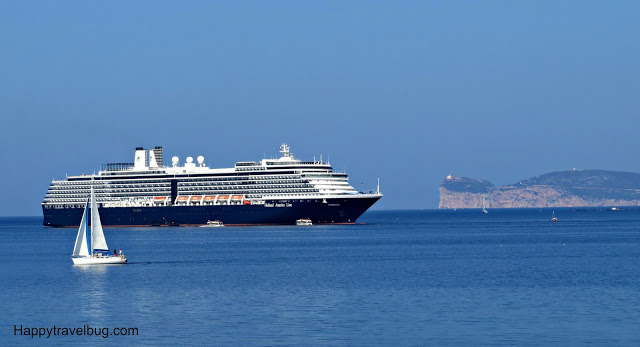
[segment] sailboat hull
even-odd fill
[[[71,258],[75,266],[76,265],[93,265],[114,264],[127,264],[127,259],[123,257],[118,257],[108,256],[106,257],[73,257]]]

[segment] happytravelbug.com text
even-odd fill
[[[92,327],[86,324],[79,327],[59,327],[55,326],[46,328],[44,327],[25,327],[22,325],[14,325],[14,336],[27,336],[33,338],[49,338],[57,336],[100,336],[103,338],[107,338],[110,336],[138,336],[138,328],[126,327],[116,327],[112,328],[102,327]]]

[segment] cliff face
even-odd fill
[[[574,170],[570,171],[555,172],[530,178],[512,185],[497,188],[488,181],[460,177],[448,176],[442,183],[440,187],[440,199],[439,208],[443,209],[462,208],[481,208],[484,198],[487,208],[561,207],[616,206],[640,206],[640,174],[634,173],[597,170]]]

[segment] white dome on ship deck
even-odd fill
[[[200,164],[204,163],[204,156],[200,155],[202,156],[198,156],[197,158],[197,162]]]
[[[193,162],[193,158],[190,156],[186,158],[186,162],[188,163],[192,163]]]
[[[172,158],[172,162],[173,166],[177,166],[179,162],[179,157],[175,156],[173,157]]]

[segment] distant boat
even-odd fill
[[[111,254],[107,245],[100,218],[92,185],[89,199],[86,203],[78,231],[72,256],[73,265],[90,265],[113,264],[124,264],[128,262],[121,250],[117,253]],[[92,224],[89,226],[89,219]]]
[[[550,220],[550,221],[555,222],[559,221],[558,220],[558,218],[556,218],[555,213],[555,211],[552,212],[552,216]]]
[[[312,225],[312,223],[311,219],[300,219],[296,220],[296,225],[301,226],[308,226]]]
[[[201,225],[201,227],[223,227],[224,225],[222,221],[218,220],[208,220],[206,225]]]
[[[486,201],[484,196],[483,194],[482,207],[482,213],[488,213],[487,209],[486,208]]]

